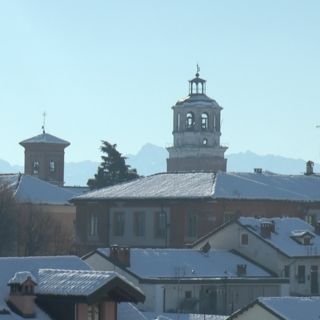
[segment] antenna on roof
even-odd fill
[[[46,115],[47,115],[45,111],[44,111],[42,115],[43,115],[43,124],[42,128],[43,130],[43,134],[45,134],[45,119]]]

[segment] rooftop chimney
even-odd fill
[[[306,162],[306,171],[305,175],[309,175],[313,174],[313,170],[314,162],[310,160]]]
[[[240,277],[246,277],[246,269],[247,265],[243,264],[238,264],[237,267],[237,275]]]
[[[271,233],[273,226],[273,224],[269,222],[263,222],[262,224],[261,222],[260,231],[260,235],[265,238],[271,238]]]
[[[35,302],[34,288],[37,284],[35,279],[30,272],[17,272],[13,278],[9,280],[7,285],[10,286],[9,302],[8,303],[13,305],[14,307],[18,309],[19,313],[24,317],[29,318],[35,317],[35,310],[34,306]]]
[[[262,172],[262,168],[254,168],[254,173],[258,173],[261,174]]]
[[[110,246],[110,258],[123,264],[127,267],[130,267],[130,247],[124,246],[123,246],[114,245]]]

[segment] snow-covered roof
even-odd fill
[[[311,202],[320,201],[320,177],[311,175],[309,176],[303,175],[287,175],[275,174],[270,172],[254,173],[245,173],[241,172],[233,173],[219,172],[217,174],[214,189],[214,193],[213,198],[244,199],[259,199],[270,200],[293,201],[306,201]]]
[[[228,316],[218,315],[213,315],[205,314],[205,316],[202,314],[190,314],[180,313],[179,316],[179,320],[226,320]],[[148,319],[161,320],[177,320],[177,314],[175,313],[171,313],[143,312],[143,313]]]
[[[271,311],[284,319],[289,320],[299,320],[303,319],[314,320],[319,320],[320,310],[319,306],[320,302],[320,297],[261,297],[256,300],[249,305],[252,306],[256,304],[260,305],[266,309]],[[245,311],[248,312],[248,317],[250,313],[250,308],[246,307],[234,313],[229,319],[234,319],[237,314],[241,314]]]
[[[16,273],[19,272],[26,271],[32,275],[33,279],[36,283],[39,283],[38,271],[42,268],[63,268],[75,270],[91,270],[91,268],[82,260],[77,257],[67,256],[59,256],[55,257],[40,257],[0,258],[0,310],[4,309],[11,313],[5,316],[7,320],[19,320],[24,319],[10,310],[5,301],[9,299],[9,295],[10,289],[7,285],[8,281],[13,278]],[[51,318],[44,313],[36,304],[35,306],[35,311],[36,315],[35,320],[50,320]],[[38,289],[38,286],[35,287],[35,293]]]
[[[118,278],[132,286],[143,294],[143,292],[122,276],[115,272],[84,270],[72,270],[50,269],[39,269],[39,287],[36,293],[50,295],[60,295],[83,296],[88,296],[115,278]]]
[[[70,142],[66,141],[54,136],[47,133],[43,133],[39,135],[38,135],[22,141],[18,144],[22,145],[27,144],[41,143],[58,144],[67,146],[70,145]]]
[[[212,195],[214,179],[214,173],[162,173],[154,175],[108,187],[97,190],[72,198],[70,202],[83,200],[132,199],[155,199],[159,198],[176,199],[181,199],[186,198],[190,199],[205,198],[210,198]]]
[[[247,277],[270,277],[270,274],[260,268],[252,263],[230,252],[222,250],[210,250],[206,256],[197,250],[187,249],[130,249],[130,267],[127,267],[128,270],[141,278],[175,278],[179,277],[192,279],[197,278],[212,278],[237,277],[237,265],[247,265]],[[110,248],[101,248],[97,250],[106,257],[110,256]]]
[[[129,320],[127,319],[134,320],[145,320],[150,319],[152,318],[147,318],[136,308],[130,303],[123,302],[119,304],[118,305],[117,316],[117,320]]]
[[[20,285],[24,283],[29,279],[33,281],[36,285],[37,283],[37,281],[36,280],[31,273],[32,272],[26,271],[23,271],[15,273],[14,277],[8,281],[8,284],[20,284]]]
[[[197,199],[201,198],[214,199],[227,199],[266,200],[316,202],[320,202],[320,177],[316,176],[294,175],[281,175],[268,172],[258,173],[228,173],[219,171],[215,177],[213,173],[163,173],[150,176],[97,190],[72,198],[71,201],[114,200],[165,199]]]
[[[269,244],[289,257],[301,257],[305,256],[307,257],[320,255],[320,236],[314,233],[314,227],[299,218],[276,218],[268,219],[264,218],[260,219],[239,217],[238,222],[262,240]],[[271,238],[265,238],[260,235],[260,229],[261,223],[272,220],[275,224],[275,232],[271,232]],[[303,234],[307,234],[309,237],[312,236],[311,245],[304,245],[299,243],[293,239],[295,235],[301,236]]]
[[[15,199],[21,202],[27,202],[58,205],[66,205],[71,204],[67,201],[71,198],[77,194],[71,191],[54,185],[49,183],[26,174],[17,173],[15,174],[0,174],[0,184],[6,184],[11,189],[14,194]]]

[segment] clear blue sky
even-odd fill
[[[188,80],[195,76],[197,61],[201,67],[200,76],[207,80],[207,94],[223,106],[221,142],[229,144],[228,154],[249,150],[260,155],[271,154],[320,162],[320,156],[320,121],[320,1],[269,0],[265,1],[216,1],[212,0],[192,1],[80,1],[0,0],[0,135],[0,158],[15,164],[24,164],[24,151],[18,142],[41,133],[43,111],[47,112],[45,131],[72,143],[66,150],[66,162],[89,160],[100,161],[100,140],[118,144],[118,150],[124,154],[136,154],[146,142],[161,146],[172,142],[172,105],[188,94]]]

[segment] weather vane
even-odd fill
[[[197,70],[196,77],[199,77],[199,74],[200,68],[197,62]]]
[[[43,124],[42,128],[43,130],[43,134],[45,134],[45,118],[47,115],[45,111],[44,111],[42,115],[43,115]]]

